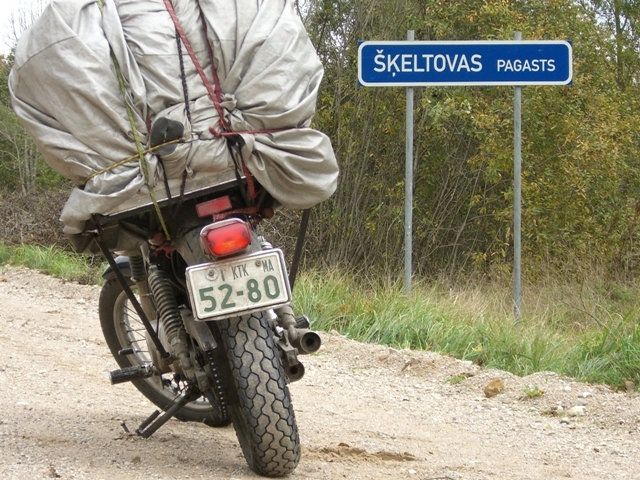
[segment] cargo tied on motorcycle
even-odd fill
[[[248,466],[256,473],[270,477],[290,474],[300,461],[300,441],[288,383],[301,379],[305,371],[299,356],[318,351],[322,342],[304,315],[295,316],[291,307],[292,293],[283,252],[260,235],[260,224],[272,217],[279,208],[308,208],[328,198],[337,187],[337,162],[328,137],[310,127],[323,70],[291,0],[269,0],[249,5],[242,1],[198,0],[87,0],[54,0],[18,43],[9,85],[16,113],[52,168],[76,183],[60,217],[75,249],[85,253],[102,252],[109,263],[99,304],[100,324],[109,348],[119,368],[111,372],[112,384],[130,382],[158,408],[135,429],[139,436],[149,438],[171,418],[222,427],[232,423]],[[298,266],[293,262],[292,279]]]
[[[40,17],[18,42],[9,84],[14,109],[51,167],[77,184],[61,214],[66,233],[81,233],[93,213],[108,214],[133,196],[161,188],[165,178],[180,183],[186,171],[186,186],[204,175],[236,169],[226,133],[235,132],[238,151],[249,172],[282,205],[288,208],[308,208],[328,198],[336,188],[337,162],[328,136],[310,127],[324,70],[291,0],[269,0],[249,5],[242,1],[194,0],[175,2],[174,13],[183,36],[175,35],[178,29],[163,0],[134,1],[104,0],[79,3],[73,0],[52,0]],[[150,142],[178,133],[177,142],[160,151]],[[167,122],[175,122],[180,128],[163,129]],[[166,135],[152,135],[154,126]]]

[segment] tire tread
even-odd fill
[[[235,427],[246,428],[247,432],[238,432],[238,437],[250,468],[260,475],[269,476],[283,476],[292,472],[296,467],[300,458],[300,442],[293,407],[273,335],[261,314],[255,314],[221,322],[221,332],[231,367],[232,373],[237,389],[241,419],[233,419],[240,424]],[[241,438],[246,433],[246,438]]]

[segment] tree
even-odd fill
[[[16,116],[11,109],[11,102],[8,85],[9,73],[13,65],[13,54],[1,58],[0,65],[0,178],[4,187],[18,190],[24,195],[31,195],[35,192],[38,181],[47,184],[56,183],[61,180],[43,161],[35,145],[20,124]],[[38,17],[48,2],[44,0],[34,0],[31,4],[27,4],[15,12],[10,18],[11,32],[9,40],[14,47],[21,33]]]
[[[323,224],[316,253],[326,261],[361,269],[375,268],[400,272],[402,262],[404,155],[404,91],[391,88],[360,88],[355,84],[357,40],[402,40],[409,28],[416,30],[416,39],[449,40],[511,40],[516,30],[526,39],[574,39],[574,84],[569,87],[527,87],[524,92],[524,164],[523,171],[525,256],[536,262],[564,268],[602,262],[614,266],[622,248],[630,258],[639,250],[633,244],[637,213],[635,198],[640,190],[636,157],[640,117],[636,112],[637,100],[628,93],[633,82],[623,85],[617,69],[610,68],[613,37],[593,11],[570,0],[509,0],[453,2],[430,0],[360,0],[355,2],[321,0],[308,2],[307,22],[310,34],[324,62],[326,74],[320,97],[317,124],[331,136],[342,167],[339,189],[334,198],[317,209],[317,220]],[[509,269],[512,238],[513,89],[507,87],[473,88],[416,88],[414,250],[417,272],[427,275],[445,271],[455,275],[468,269]]]
[[[603,24],[609,34],[609,43],[610,61],[614,64],[618,85],[623,90],[631,84],[637,85],[639,80],[640,66],[640,3],[636,0],[583,0],[581,4],[596,15],[599,22]]]
[[[1,40],[9,50],[13,49],[21,35],[40,15],[44,9],[50,2],[50,0],[29,0],[24,3],[16,10],[11,13],[8,19],[8,30],[6,35]]]
[[[20,190],[23,195],[30,195],[35,191],[38,168],[41,158],[33,141],[20,124],[16,116],[10,108],[10,101],[7,84],[8,75],[12,64],[12,56],[7,61],[3,58],[0,70],[0,79],[2,87],[0,91],[0,177],[4,186]]]

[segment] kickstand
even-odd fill
[[[156,410],[144,421],[140,425],[136,430],[136,433],[143,438],[149,438],[154,433],[188,403],[196,399],[200,396],[200,392],[196,389],[190,389],[185,392],[183,396],[178,399],[166,410],[161,415],[160,411]]]

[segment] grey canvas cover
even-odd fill
[[[182,42],[183,77],[175,27],[163,0],[99,0],[53,0],[18,42],[9,83],[14,109],[50,166],[76,184],[60,216],[67,233],[79,233],[92,213],[108,213],[127,199],[149,192],[132,135],[137,130],[144,148],[148,147],[150,126],[161,117],[183,123],[185,140],[172,153],[161,153],[162,165],[155,152],[145,153],[150,187],[162,183],[163,165],[169,179],[181,178],[186,169],[188,182],[211,172],[228,172],[234,165],[224,138],[215,136],[209,128],[219,124],[219,114]],[[314,113],[323,67],[290,0],[172,0],[174,10],[204,72],[212,79],[212,67],[207,49],[210,44],[222,94],[223,114],[234,132],[243,132],[242,158],[253,176],[286,208],[307,208],[329,197],[336,188],[338,168],[329,137],[309,127]],[[119,65],[136,128],[131,128],[112,55]],[[116,163],[128,158],[132,159],[113,168]],[[187,97],[191,121],[187,116]]]

